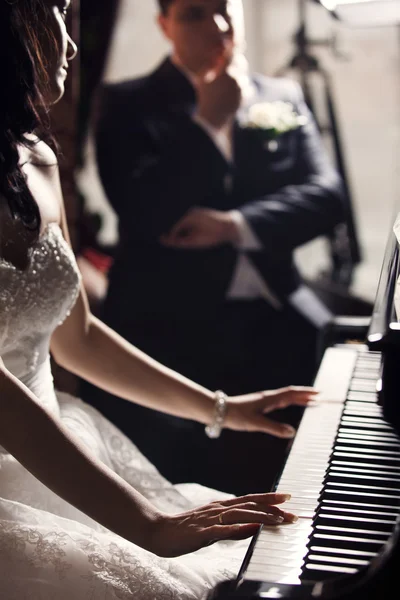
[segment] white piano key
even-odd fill
[[[294,568],[298,568],[299,564],[305,556],[306,552],[303,547],[303,552],[298,551],[297,554],[284,556],[281,554],[271,553],[266,557],[262,557],[259,555],[253,556],[251,562],[253,567],[260,568],[266,566],[276,568],[276,567],[281,568],[283,564],[286,569]]]
[[[344,564],[349,566],[353,565],[357,567],[367,566],[370,561],[365,559],[343,558],[330,556],[328,555],[311,554],[307,556],[307,561],[309,565],[309,568],[313,568],[314,563],[321,563]]]
[[[314,387],[320,391],[321,397],[320,402],[338,402],[340,405],[344,403],[351,379],[355,366],[358,351],[339,348],[328,348],[325,352],[319,368],[317,376],[314,383]],[[337,374],[340,373],[340,378]]]
[[[302,559],[308,551],[306,547],[301,547],[287,548],[286,546],[280,547],[273,549],[272,553],[270,551],[270,556],[272,559],[272,554],[274,558],[277,558],[284,562],[284,559],[288,558],[292,559],[295,557]],[[262,552],[256,554],[261,557],[261,562],[265,561],[265,556],[269,550],[265,547]],[[252,562],[257,558],[252,555]]]
[[[246,575],[246,581],[262,581],[267,582],[269,581],[275,583],[296,585],[300,585],[301,581],[300,582],[301,568],[295,571],[291,569],[289,573],[284,573],[266,572],[262,569],[258,570],[252,569],[250,564],[248,568]],[[267,597],[272,597],[270,596],[263,596],[263,594],[260,594],[260,598]]]
[[[304,537],[286,539],[286,541],[282,540],[272,543],[271,540],[266,542],[261,545],[257,545],[257,551],[252,556],[253,561],[257,556],[258,557],[268,563],[269,557],[276,552],[287,552],[296,551],[296,553],[304,553],[304,548],[306,548],[308,540],[308,536],[302,536]]]
[[[340,574],[344,574],[348,575],[357,573],[358,569],[354,568],[346,567],[341,567],[330,565],[325,565],[313,564],[311,565],[306,565],[306,569],[311,570],[316,570],[328,572],[334,572]]]
[[[327,553],[334,555],[334,554],[351,556],[366,557],[370,559],[378,554],[375,552],[371,552],[363,550],[345,549],[342,548],[312,545],[310,548],[310,552],[316,553],[319,552],[326,554]]]

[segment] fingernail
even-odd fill
[[[296,515],[292,515],[290,519],[290,522],[293,523],[297,522],[299,519],[300,518]]]
[[[280,497],[282,497],[283,501],[287,501],[291,499],[292,495],[287,493],[283,494],[279,494]]]
[[[289,426],[284,426],[283,428],[283,432],[286,437],[294,437],[296,432],[296,431],[293,427]]]
[[[317,407],[322,403],[319,401],[311,400],[307,403],[307,407],[308,409],[310,408]]]
[[[283,516],[275,515],[271,515],[270,518],[271,521],[278,523],[282,523],[284,521],[284,517]]]

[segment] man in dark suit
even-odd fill
[[[320,235],[328,234],[343,218],[341,181],[326,157],[313,118],[305,105],[300,88],[294,81],[249,74],[243,52],[243,14],[240,0],[160,0],[159,24],[172,45],[172,54],[153,72],[141,78],[104,87],[96,135],[99,174],[108,197],[119,218],[120,240],[113,265],[103,317],[110,325],[154,358],[205,386],[232,394],[290,385],[311,385],[317,365],[318,334],[332,316],[303,282],[293,260],[294,249]],[[115,401],[97,403],[137,444],[171,481],[193,480],[236,493],[271,487],[288,443],[260,434],[240,434],[224,431],[218,440],[208,440],[199,425]],[[301,413],[287,408],[281,416],[296,426]]]

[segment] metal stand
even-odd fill
[[[348,289],[352,282],[354,268],[361,260],[361,254],[353,211],[351,193],[343,151],[340,133],[332,91],[332,86],[329,73],[321,66],[317,58],[310,53],[310,46],[320,46],[331,47],[337,56],[344,58],[337,50],[334,38],[326,40],[310,40],[307,34],[306,11],[306,0],[299,0],[299,18],[300,26],[294,37],[296,52],[287,64],[276,73],[279,76],[285,75],[290,69],[297,72],[299,76],[299,81],[304,93],[305,100],[313,115],[322,135],[330,135],[335,156],[336,166],[342,178],[345,192],[345,222],[336,228],[329,239],[332,268],[328,278],[342,289]],[[310,74],[316,74],[321,78],[326,109],[328,124],[323,126],[321,120],[318,116],[316,104],[310,80]]]

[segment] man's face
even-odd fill
[[[174,0],[170,6],[166,15],[160,15],[159,22],[164,33],[173,45],[174,52],[185,67],[194,73],[198,73],[212,69],[220,56],[224,54],[227,50],[232,51],[232,46],[238,46],[243,42],[244,34],[243,13],[242,0]]]

